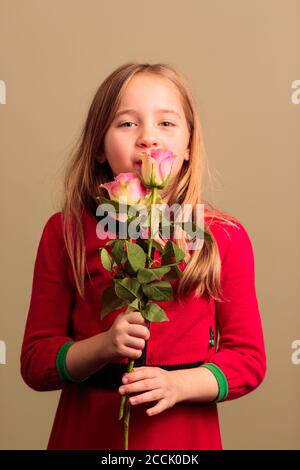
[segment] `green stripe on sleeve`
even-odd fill
[[[214,375],[218,383],[219,391],[218,396],[214,402],[219,402],[225,400],[228,394],[228,384],[226,376],[224,374],[220,368],[213,363],[206,363],[200,366],[204,367],[210,370]]]
[[[70,342],[68,342],[63,344],[60,348],[57,355],[56,362],[56,368],[59,375],[62,379],[62,380],[67,382],[70,383],[80,383],[86,380],[86,378],[82,379],[74,379],[69,373],[66,366],[66,356],[69,349],[74,343],[74,341]]]

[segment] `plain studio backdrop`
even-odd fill
[[[239,399],[218,405],[224,449],[300,449],[300,403],[299,396],[300,374],[299,354],[292,348],[300,345],[299,256],[299,220],[300,90],[300,30],[299,26],[300,4],[299,0],[174,0],[132,0],[128,2],[96,0],[0,0],[0,85],[1,225],[1,251],[0,384],[0,449],[45,449],[52,424],[60,392],[35,392],[25,385],[19,371],[20,348],[29,305],[34,261],[43,226],[50,215],[57,211],[62,188],[61,173],[66,157],[78,134],[94,92],[105,77],[118,66],[128,61],[167,62],[186,76],[196,97],[209,161],[205,182],[206,197],[220,208],[236,216],[245,226],[251,238],[255,252],[257,292],[267,348],[268,368],[265,380],[256,391]]]

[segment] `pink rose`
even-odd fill
[[[126,203],[129,205],[133,205],[142,204],[146,196],[150,194],[150,192],[141,182],[140,178],[135,174],[137,173],[130,172],[126,173],[121,173],[115,177],[114,181],[99,185],[102,187],[106,187],[111,199],[119,203],[121,198],[125,198],[127,199]]]
[[[158,149],[150,151],[150,155],[146,155],[142,153],[138,154],[138,161],[141,161],[140,176],[142,181],[144,185],[151,188],[156,187],[162,189],[167,185],[170,176],[173,163],[176,157],[172,151],[168,150]]]

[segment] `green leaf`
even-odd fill
[[[111,239],[113,240],[108,240],[110,241],[106,242],[106,245],[110,245],[115,243],[119,240],[117,239]]]
[[[169,320],[165,312],[161,307],[156,304],[152,303],[148,303],[145,308],[141,311],[143,317],[149,321],[158,322],[169,321]]]
[[[121,263],[125,262],[127,258],[126,254],[124,250],[124,245],[125,241],[123,240],[117,240],[117,241],[114,245],[112,251],[112,256],[115,261],[118,265],[121,265]]]
[[[148,299],[156,301],[162,301],[171,300],[173,292],[172,291],[172,287],[169,281],[161,281],[160,282],[147,284],[142,285],[142,289],[144,293],[148,298]]]
[[[129,260],[127,260],[124,266],[124,270],[129,276],[130,277],[136,277],[136,273],[132,268],[128,261]],[[126,275],[122,276],[125,277],[126,277]]]
[[[112,261],[110,256],[108,252],[105,248],[100,248],[99,251],[100,255],[100,259],[103,266],[107,271],[111,272],[113,271],[112,266]]]
[[[136,273],[139,269],[144,267],[146,262],[146,255],[143,249],[137,244],[135,244],[131,242],[125,241],[126,245],[128,262],[134,273]]]
[[[172,246],[175,257],[176,262],[183,260],[185,257],[185,252],[181,249],[179,248],[177,244],[171,241]]]
[[[185,258],[185,252],[177,246],[177,244],[172,241],[169,240],[166,244],[162,255],[162,265],[167,265],[174,262],[174,256],[175,258],[176,263],[177,262]]]
[[[136,299],[129,304],[131,307],[137,310],[139,310],[139,299],[136,298]]]
[[[100,312],[101,319],[102,319],[109,313],[115,310],[117,310],[124,306],[128,304],[128,302],[123,299],[121,299],[116,295],[114,287],[113,286],[106,289],[105,290],[103,294],[102,301],[102,306]]]
[[[160,278],[164,275],[170,270],[169,266],[161,266],[163,267],[152,268],[151,271],[156,277],[160,279]]]
[[[115,285],[115,291],[118,297],[122,299],[127,300],[130,302],[134,301],[137,298],[141,298],[142,295],[141,286],[137,279],[135,278],[125,278],[121,280],[117,279],[114,279]]]
[[[151,268],[153,269],[142,268],[138,270],[137,278],[140,283],[143,284],[149,283],[155,280],[160,280],[162,276],[166,274],[171,268],[167,266],[163,266],[165,267]]]
[[[183,273],[180,268],[176,265],[175,264],[165,276],[165,280],[176,279],[181,278],[183,275]]]
[[[152,248],[154,248],[155,247],[161,254],[163,251],[164,247],[161,246],[156,240],[152,240]],[[142,239],[144,243],[148,246],[150,242],[150,240],[148,239]],[[148,248],[147,251],[148,253]]]

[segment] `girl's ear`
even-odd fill
[[[190,157],[190,150],[191,149],[187,148],[184,156],[184,160],[188,161]]]

